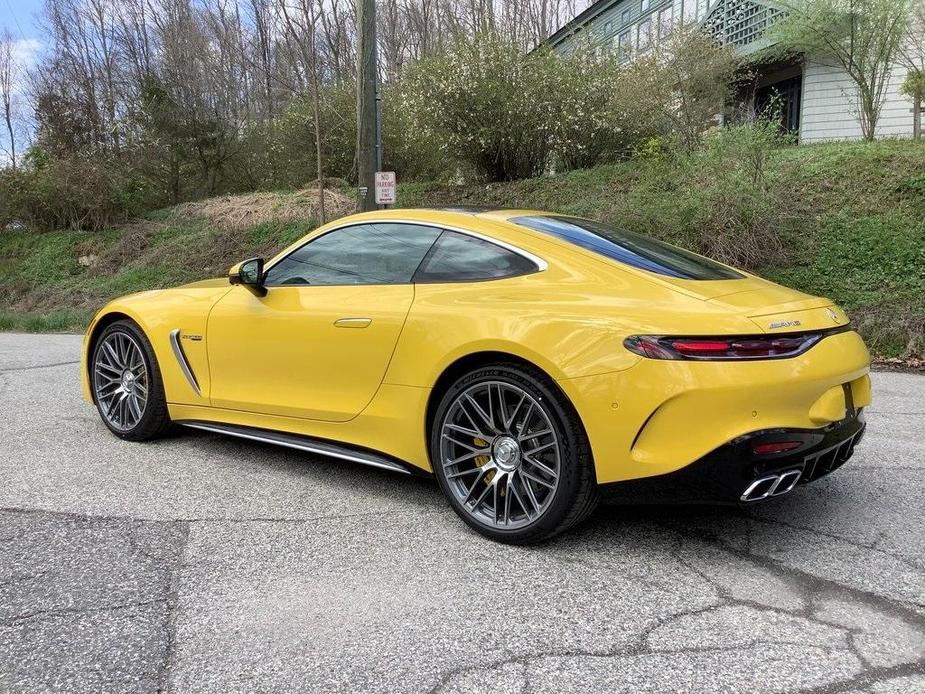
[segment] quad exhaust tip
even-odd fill
[[[783,472],[760,477],[751,482],[740,498],[742,502],[753,502],[785,494],[793,490],[802,475],[802,469],[793,469]]]

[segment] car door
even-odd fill
[[[210,316],[207,331],[208,353],[212,381],[211,404],[215,407],[326,421],[347,421],[361,412],[374,396],[384,376],[414,298],[413,274],[442,230],[422,225],[372,222],[337,228],[314,238],[268,268],[265,281],[266,295],[260,296],[244,286],[236,286],[216,304]]]

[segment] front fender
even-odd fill
[[[152,345],[164,385],[166,398],[169,403],[197,405],[209,405],[210,377],[206,349],[207,320],[212,307],[231,288],[226,285],[221,287],[207,286],[189,286],[166,290],[155,290],[122,297],[109,303],[94,317],[85,334],[83,346],[81,377],[84,398],[92,402],[89,379],[92,350],[96,338],[108,324],[121,319],[130,319],[140,327]],[[175,329],[180,331],[182,350],[196,379],[199,390],[198,395],[183,370],[172,348],[170,335]]]

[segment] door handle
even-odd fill
[[[368,318],[341,318],[334,322],[334,327],[345,328],[366,328],[372,323],[372,319]]]

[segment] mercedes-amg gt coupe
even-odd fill
[[[463,209],[388,210],[346,217],[317,229],[270,260],[252,258],[233,267],[227,277],[115,299],[95,316],[86,332],[82,368],[84,392],[114,435],[134,442],[155,438],[173,424],[279,445],[403,473],[433,475],[455,512],[474,529],[495,541],[533,543],[570,528],[586,517],[605,493],[620,500],[729,502],[746,505],[781,496],[834,470],[850,457],[864,432],[863,408],[871,402],[868,350],[842,311],[827,299],[812,297],[615,225],[545,212]]]

